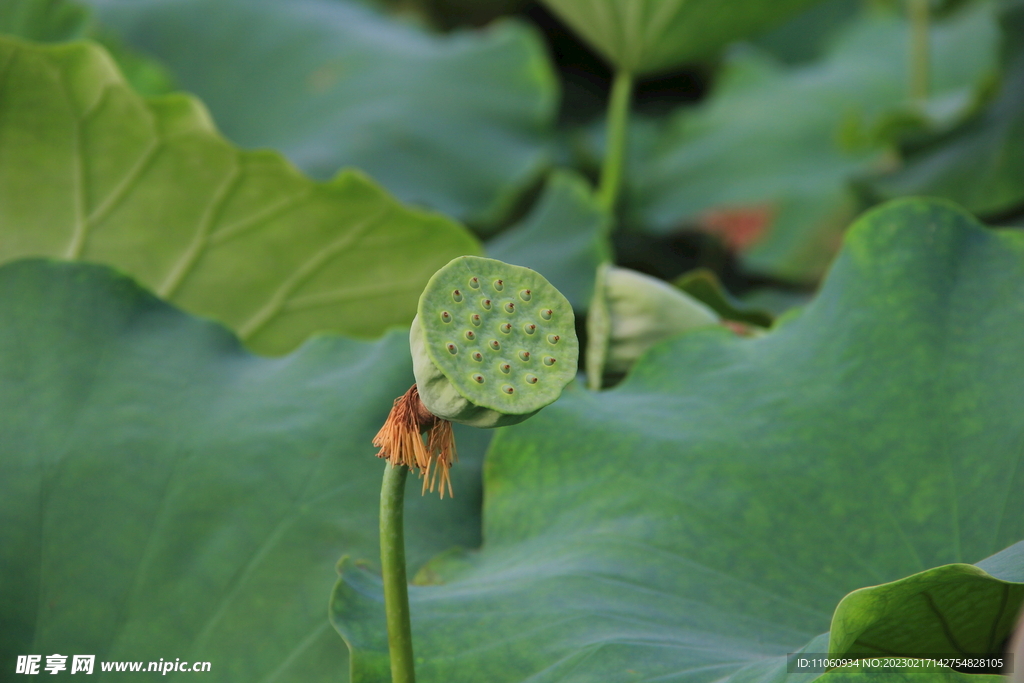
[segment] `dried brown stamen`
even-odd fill
[[[393,407],[385,423],[373,440],[373,445],[379,448],[377,457],[385,459],[393,466],[403,465],[415,470],[423,480],[423,494],[429,489],[432,493],[440,480],[439,492],[442,499],[447,488],[449,496],[453,495],[449,471],[457,456],[451,423],[430,413],[420,399],[415,383],[405,394],[394,401]],[[427,441],[424,445],[423,434],[427,434]]]

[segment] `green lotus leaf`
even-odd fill
[[[727,10],[713,0],[543,0],[547,5],[609,61],[616,68],[636,74],[644,74],[671,69],[698,58],[709,56],[729,43],[782,20],[815,0],[783,0],[772,2],[761,0],[746,0],[731,3]]]
[[[891,582],[944,564],[977,562],[1024,539],[1024,466],[1024,366],[1018,361],[1024,330],[1024,234],[987,231],[966,213],[944,202],[908,200],[887,204],[858,219],[818,296],[801,313],[787,315],[764,335],[744,339],[722,330],[695,331],[660,344],[645,355],[622,384],[607,392],[570,391],[528,422],[501,430],[492,444],[485,469],[484,546],[478,551],[444,553],[425,566],[410,594],[418,674],[424,682],[462,680],[503,682],[776,681],[784,679],[787,652],[827,652],[830,618],[843,597],[858,588]],[[386,655],[386,637],[374,620],[382,606],[379,579],[348,564],[335,591],[332,619],[353,650],[353,680],[371,680]],[[1018,551],[999,560],[1011,569],[980,564],[993,577],[1023,572]],[[934,680],[975,680],[945,671]],[[1002,618],[991,610],[985,634]]]
[[[376,336],[392,325],[409,324],[415,313],[416,297],[434,271],[456,255],[480,252],[479,244],[465,229],[442,216],[403,206],[359,172],[347,171],[328,183],[311,182],[275,152],[241,152],[221,138],[200,102],[180,95],[144,100],[132,91],[102,48],[86,43],[40,46],[0,37],[0,96],[4,100],[0,129],[0,263],[28,256],[49,256],[111,264],[190,312],[216,318],[236,330],[251,349],[274,354],[289,352],[315,331],[336,330],[359,336]]]
[[[90,0],[103,23],[119,31],[127,43],[162,60],[183,88],[202,98],[228,139],[244,147],[274,147],[315,178],[329,178],[341,167],[353,166],[366,172],[403,201],[424,205],[486,228],[502,217],[548,162],[543,142],[554,119],[557,99],[555,78],[539,38],[524,25],[509,21],[482,31],[439,36],[345,0]]]
[[[976,565],[952,564],[934,568],[891,583],[859,589],[844,597],[833,616],[829,649],[830,654],[840,656],[853,652],[870,656],[888,654],[895,651],[905,655],[924,655],[947,652],[966,654],[999,653],[1024,602],[1024,540]],[[885,643],[885,651],[879,649],[878,643]]]
[[[405,332],[396,331],[373,343],[321,335],[284,359],[250,356],[231,333],[215,323],[190,317],[144,291],[126,277],[99,266],[28,259],[0,267],[0,525],[0,659],[13,668],[16,654],[95,654],[98,661],[174,659],[211,662],[210,681],[338,681],[345,668],[345,651],[325,619],[324,602],[336,577],[334,565],[343,551],[364,558],[378,558],[377,501],[383,466],[370,443],[393,400],[413,382]],[[485,431],[459,436],[462,458],[453,475],[460,497],[445,502],[419,497],[419,482],[410,484],[407,542],[412,567],[450,545],[479,543],[479,468]]]
[[[814,281],[822,274],[841,243],[841,234],[856,212],[856,201],[847,187],[849,178],[889,164],[891,139],[878,131],[890,113],[907,105],[907,23],[901,18],[886,13],[867,13],[842,33],[822,60],[787,68],[766,55],[745,49],[732,54],[710,98],[696,107],[678,111],[660,133],[633,155],[627,201],[631,226],[663,234],[682,229],[700,229],[716,234],[739,254],[747,269],[796,282]],[[963,114],[972,100],[975,86],[995,68],[998,28],[990,4],[981,3],[936,23],[932,33],[934,101],[953,102],[952,109]]]

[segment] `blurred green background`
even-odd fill
[[[483,0],[1,0],[0,18],[0,680],[22,680],[13,663],[24,654],[96,654],[100,660],[211,660],[213,681],[387,681],[377,564],[376,501],[381,466],[369,441],[412,378],[407,336],[420,291],[434,271],[459,254],[480,254],[537,269],[570,299],[583,349],[579,378],[543,416],[497,432],[459,428],[454,501],[422,498],[410,482],[407,529],[418,664],[426,681],[782,681],[787,651],[1002,652],[1024,595],[1024,381],[1020,381],[1024,278],[1024,1],[1014,0]],[[998,673],[943,670],[920,680],[996,682]]]

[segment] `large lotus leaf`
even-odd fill
[[[881,199],[904,195],[934,195],[957,201],[977,214],[996,215],[1020,208],[1024,203],[1024,2],[1007,3],[1003,21],[1004,45],[1004,71],[1001,89],[996,99],[975,117],[952,133],[938,137],[915,149],[909,155],[905,167],[876,179],[868,185],[872,194]]]
[[[547,5],[617,68],[636,74],[643,74],[667,70],[699,57],[705,57],[734,40],[751,34],[769,25],[780,22],[788,15],[810,4],[816,0],[749,0],[733,1],[726,10],[716,0],[543,0]]]
[[[609,238],[611,220],[607,210],[601,207],[587,181],[574,173],[559,170],[550,176],[544,192],[531,212],[519,223],[486,244],[487,256],[506,262],[531,268],[543,274],[570,302],[576,311],[585,311],[593,294],[596,269],[600,264],[612,260],[612,251]]]
[[[721,234],[728,244],[739,251],[748,269],[802,282],[819,276],[832,258],[856,206],[846,186],[848,178],[886,162],[888,140],[875,134],[886,113],[902,105],[907,92],[906,57],[908,28],[904,19],[872,12],[850,26],[821,62],[785,68],[766,56],[747,51],[733,56],[709,100],[695,109],[685,109],[676,114],[660,136],[635,155],[631,166],[630,223],[661,234],[692,225]],[[982,3],[937,24],[932,32],[934,101],[968,103],[974,86],[996,65],[997,26],[990,4]]]
[[[179,95],[145,101],[130,90],[103,49],[86,43],[42,47],[0,37],[1,102],[0,137],[0,261],[44,255],[112,264],[190,312],[216,317],[237,331],[252,349],[273,354],[292,350],[312,332],[331,329],[368,337],[413,319],[418,293],[435,270],[457,255],[480,252],[479,244],[462,227],[441,216],[404,207],[358,172],[345,172],[327,184],[310,181],[274,152],[240,152],[221,138],[198,101]]]
[[[437,585],[417,586],[410,592],[417,659],[422,681],[462,680],[564,682],[780,680],[788,651],[826,652],[830,615],[847,592],[945,564],[977,561],[1024,538],[1024,366],[1019,361],[1024,330],[1024,234],[988,232],[963,212],[943,203],[904,200],[872,211],[858,221],[818,296],[802,313],[787,316],[762,337],[742,338],[723,330],[694,331],[651,349],[620,387],[596,394],[575,388],[529,421],[498,433],[485,462],[484,546],[479,552],[443,554],[420,574]],[[354,680],[371,680],[386,651],[378,624],[379,579],[347,568],[335,592],[334,621],[353,647]]]
[[[507,22],[482,32],[435,36],[345,0],[91,0],[103,22],[120,31],[130,45],[156,56],[169,66],[182,87],[202,97],[227,137],[243,147],[270,147],[281,151],[306,172],[325,179],[342,166],[360,167],[404,201],[425,204],[450,215],[477,223],[488,223],[504,214],[524,186],[530,184],[547,161],[542,141],[555,116],[556,82],[538,37],[518,23]]]
[[[210,681],[335,681],[344,675],[346,652],[325,617],[325,600],[336,577],[334,565],[344,551],[366,558],[378,558],[377,502],[383,466],[370,442],[397,397],[413,383],[406,332],[395,332],[374,343],[323,336],[283,359],[265,359],[248,354],[231,333],[214,323],[189,317],[140,289],[134,282],[101,266],[27,259],[0,268],[0,655],[6,679],[18,654],[95,654],[99,660],[156,660],[160,658],[211,661]],[[410,562],[414,566],[449,545],[479,543],[479,445],[463,440],[453,501],[419,496],[419,482],[411,481],[407,515]]]

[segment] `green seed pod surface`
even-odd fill
[[[452,261],[432,276],[419,300],[418,312],[411,329],[410,343],[420,398],[430,412],[444,419],[480,427],[494,427],[518,423],[557,399],[565,386],[576,376],[579,348],[572,307],[563,295],[536,271],[486,258],[463,256]]]

